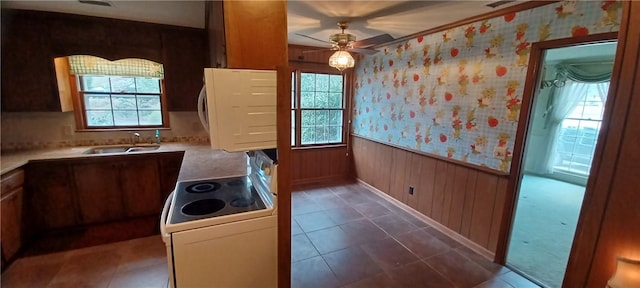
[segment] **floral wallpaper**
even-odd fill
[[[617,1],[565,1],[457,27],[446,31],[419,37],[385,47],[377,54],[366,56],[360,60],[356,69],[356,79],[354,99],[353,133],[384,143],[388,143],[481,166],[500,171],[509,172],[519,115],[531,44],[540,41],[615,31],[619,28],[622,3]]]

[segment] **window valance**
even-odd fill
[[[99,57],[84,55],[75,55],[73,56],[69,56],[69,61],[71,74],[78,75],[97,75],[120,76],[145,77],[150,78],[164,78],[164,72],[163,65],[159,63],[144,59],[133,59],[133,58],[110,61]]]

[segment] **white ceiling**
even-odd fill
[[[360,40],[386,33],[396,38],[412,34],[473,16],[516,4],[521,1],[510,3],[494,9],[484,5],[494,2],[478,0],[464,1],[451,0],[447,1],[411,0],[382,1],[374,0],[332,1],[299,0],[288,0],[288,27],[289,43],[323,47],[328,47],[329,44],[298,36],[297,33],[327,41],[330,35],[341,32],[335,24],[339,21],[348,21],[350,26],[347,32],[355,35]],[[9,1],[1,0],[0,5],[4,8],[10,8],[59,12],[174,25],[200,28],[204,28],[204,1],[133,1],[111,0],[113,7],[82,4],[75,0],[39,1]]]
[[[10,8],[32,10],[49,11],[94,16],[163,24],[200,28],[204,28],[204,1],[138,1],[110,0],[113,6],[109,7],[79,3],[77,0],[34,1],[29,0],[15,1],[8,1],[2,0],[0,4],[2,8]]]
[[[290,44],[296,44],[318,46],[329,46],[329,44],[298,36],[297,33],[327,41],[330,35],[341,32],[337,26],[337,22],[346,21],[350,22],[349,29],[345,32],[353,34],[360,40],[386,33],[397,39],[398,38],[474,16],[517,4],[519,2],[514,2],[503,5],[494,9],[484,5],[497,1],[459,1],[455,0],[443,1],[413,0],[380,1],[370,0],[341,1],[289,0],[288,5],[288,38]]]

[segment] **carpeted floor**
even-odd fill
[[[560,287],[563,279],[584,194],[584,187],[552,179],[529,175],[525,175],[522,180],[507,259],[507,264],[517,269],[550,287]]]

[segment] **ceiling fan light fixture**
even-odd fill
[[[334,54],[330,56],[329,61],[329,66],[330,66],[339,70],[340,71],[342,71],[347,68],[351,68],[354,67],[355,61],[351,54],[346,51],[342,50],[338,50]]]

